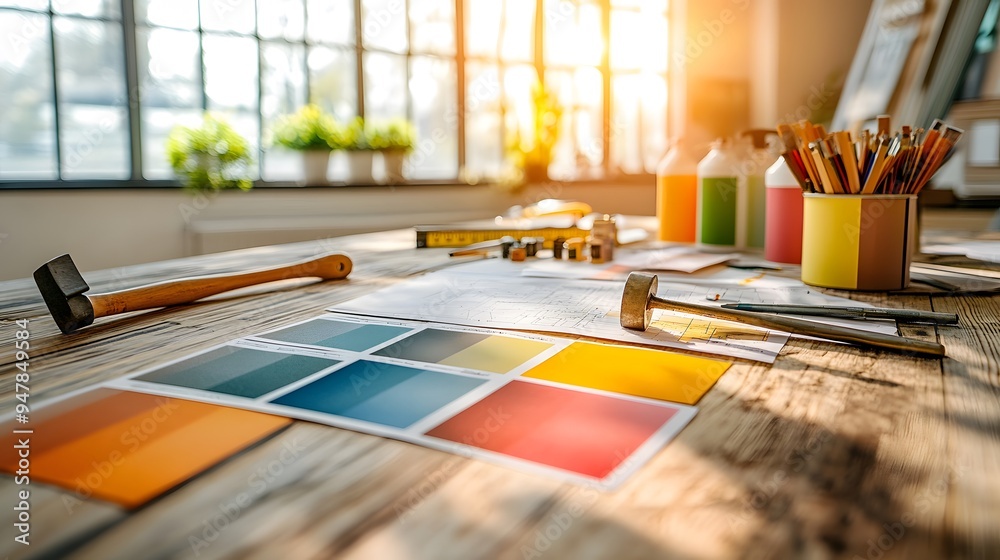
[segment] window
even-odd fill
[[[268,131],[277,118],[311,101],[319,104],[343,122],[359,114],[372,121],[405,116],[415,124],[419,145],[410,158],[410,178],[432,180],[496,176],[504,171],[505,153],[515,133],[533,133],[532,92],[539,77],[561,106],[563,115],[550,174],[568,180],[650,173],[666,145],[667,61],[667,1],[661,0],[0,0],[0,97],[7,104],[0,114],[0,182],[60,181],[70,185],[85,181],[145,183],[172,179],[163,151],[164,142],[173,125],[198,123],[204,110],[219,112],[258,149],[257,178],[265,182],[293,182],[301,172],[296,154],[267,147]]]

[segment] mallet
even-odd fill
[[[104,294],[84,295],[90,288],[67,253],[53,259],[37,269],[33,275],[40,292],[54,320],[63,333],[69,333],[93,323],[95,318],[139,310],[184,304],[227,291],[284,279],[315,277],[326,279],[342,279],[352,271],[352,261],[344,254],[333,254],[285,266],[257,270],[244,273],[214,275],[173,280]]]
[[[704,306],[656,297],[658,279],[655,275],[632,271],[627,280],[623,292],[620,317],[621,325],[626,328],[645,331],[649,326],[654,308],[690,313],[712,318],[737,322],[802,335],[813,336],[860,346],[867,346],[928,356],[940,357],[945,355],[945,348],[941,344],[812,322],[795,318]]]

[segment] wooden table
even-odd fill
[[[903,335],[943,342],[949,355],[943,360],[923,359],[793,338],[772,366],[739,360],[699,403],[700,413],[678,437],[616,492],[604,493],[409,444],[300,421],[132,513],[93,499],[67,514],[60,489],[33,482],[32,546],[13,545],[10,521],[15,488],[9,475],[0,481],[4,540],[0,554],[85,558],[691,558],[1000,558],[1000,296],[987,294],[942,295],[849,294],[874,304],[959,313],[962,327],[906,327]],[[413,250],[413,232],[399,231],[211,255],[86,274],[94,293],[157,280],[281,263],[333,250],[349,252],[356,268],[347,282],[288,281],[285,285],[251,289],[197,304],[106,319],[72,335],[59,335],[30,280],[0,283],[0,347],[4,348],[0,377],[0,410],[9,413],[14,403],[14,320],[30,318],[32,403],[151,366],[239,337],[314,316],[324,308],[449,262],[444,250]],[[266,488],[218,532],[208,527],[222,506],[249,492],[248,476],[276,464]],[[290,464],[275,463],[289,446],[301,451]]]

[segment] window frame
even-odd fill
[[[55,12],[50,1],[47,10],[1,6],[0,11],[45,15],[48,19],[49,47],[52,58],[54,152],[56,167],[56,179],[0,179],[0,190],[63,189],[110,189],[133,188],[174,189],[180,185],[175,179],[148,179],[143,176],[141,89],[137,35],[140,29],[175,29],[168,26],[138,25],[134,0],[119,0],[121,19],[61,14]],[[60,136],[60,99],[54,23],[56,16],[117,24],[122,34],[127,95],[125,132],[128,136],[130,172],[127,179],[67,179],[63,177],[64,153]],[[401,0],[406,17],[407,45],[405,52],[392,51],[364,44],[364,0],[352,0],[354,20],[354,45],[340,45],[312,40],[308,34],[308,4],[303,0],[305,15],[303,39],[294,41],[261,37],[259,33],[259,11],[254,0],[254,28],[252,33],[222,32],[203,29],[199,0],[198,26],[190,31],[198,35],[200,63],[197,70],[200,83],[201,110],[206,112],[209,102],[206,86],[203,43],[206,35],[250,38],[256,42],[258,66],[256,164],[258,177],[254,181],[254,188],[298,186],[295,180],[266,180],[262,178],[266,119],[261,107],[263,77],[261,55],[264,44],[276,42],[303,46],[307,62],[311,46],[352,49],[355,55],[355,77],[356,115],[365,115],[364,57],[367,52],[382,53],[405,57],[407,88],[412,74],[411,65],[413,58],[425,56],[453,61],[456,69],[455,85],[457,150],[453,155],[457,164],[456,177],[441,179],[407,179],[402,185],[469,185],[462,177],[467,157],[466,107],[467,97],[467,63],[495,63],[499,71],[514,65],[532,65],[544,84],[546,70],[572,70],[593,65],[546,64],[544,56],[545,22],[545,0],[535,0],[533,59],[527,62],[476,55],[466,56],[466,0],[453,0],[455,43],[454,56],[414,51],[410,11],[412,0]],[[615,173],[612,168],[612,76],[633,73],[629,70],[614,70],[611,64],[611,28],[612,0],[596,0],[601,12],[601,34],[605,45],[598,68],[602,77],[602,177],[585,176],[557,181],[565,184],[646,183],[654,173]],[[336,188],[369,186],[335,182],[324,186],[310,186],[306,188]],[[312,92],[311,74],[306,63],[304,89],[308,98]],[[501,144],[506,145],[507,122],[500,111]],[[406,117],[412,120],[414,115],[412,96],[407,90]],[[674,16],[674,2],[668,1],[666,15],[668,23]],[[664,130],[669,131],[669,109],[664,109]],[[661,74],[669,80],[673,71],[669,68]]]

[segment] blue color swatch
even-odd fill
[[[376,362],[358,361],[299,388],[272,401],[276,404],[342,416],[398,428],[405,428],[482,384],[487,380]]]
[[[136,378],[142,381],[203,390],[251,398],[256,398],[339,363],[337,360],[264,351],[259,350],[226,346],[180,361]]]
[[[411,330],[407,328],[383,325],[370,325],[348,322],[315,319],[311,321],[259,336],[266,339],[285,342],[305,344],[352,351],[363,351],[383,343]]]

